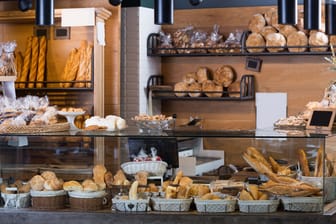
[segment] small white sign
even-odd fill
[[[95,9],[93,8],[76,8],[72,9],[62,9],[61,16],[61,26],[69,27],[78,26],[94,26],[95,24]]]

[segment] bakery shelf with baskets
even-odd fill
[[[162,75],[154,75],[148,78],[146,90],[147,92],[147,97],[150,99],[173,100],[183,100],[190,101],[188,100],[203,101],[239,101],[254,100],[255,96],[255,79],[254,75],[243,75],[240,81],[240,91],[230,91],[226,88],[222,91],[206,91],[208,92],[202,91],[174,91],[173,85],[163,85],[163,79]],[[187,95],[189,93],[194,93],[200,95],[196,97],[186,96],[176,96],[180,94]],[[209,93],[212,94],[221,95],[217,97],[209,97],[205,95]]]

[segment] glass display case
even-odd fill
[[[183,130],[175,129],[153,133],[140,133],[136,127],[131,125],[124,130],[115,132],[103,131],[87,131],[81,130],[49,133],[7,134],[0,134],[0,174],[2,183],[13,183],[17,180],[28,181],[34,176],[48,170],[55,172],[57,176],[64,181],[76,180],[81,181],[92,177],[94,165],[103,164],[114,176],[123,164],[132,161],[139,150],[157,148],[157,156],[167,163],[167,169],[162,177],[162,181],[173,179],[181,169],[182,157],[194,156],[185,150],[206,151],[209,157],[222,154],[222,164],[215,166],[213,170],[189,176],[196,183],[209,184],[217,181],[238,180],[243,182],[245,186],[255,184],[263,187],[263,191],[273,195],[279,204],[274,211],[261,211],[267,217],[276,217],[280,220],[294,218],[296,213],[303,220],[307,217],[318,217],[331,220],[336,209],[336,139],[334,133],[327,133],[309,132],[305,130],[217,130]],[[221,217],[226,220],[233,219],[246,219],[247,216],[261,217],[251,210],[241,210],[238,202],[236,206],[229,214],[223,211],[214,213],[208,212],[200,212],[192,205],[187,212],[174,211],[177,215],[182,214],[193,219],[202,215],[202,219],[216,216],[219,222]],[[91,211],[89,215],[110,215],[114,219],[120,215],[132,217],[136,214],[149,218],[153,215],[167,216],[167,212],[153,210],[125,212],[116,211],[111,202],[111,198],[121,193],[121,191],[106,191],[111,194],[106,204],[97,211]],[[261,162],[253,163],[253,154],[248,153],[250,148],[257,150],[271,165],[273,161],[280,166],[289,169],[289,173],[284,174],[275,172],[271,175],[259,166]],[[30,206],[26,208],[6,208],[3,200],[0,211],[2,217],[12,217],[13,213],[25,213],[32,218],[34,214],[38,216],[44,215],[41,210]],[[48,209],[43,211],[53,215],[64,213],[69,214],[73,212],[81,219],[82,210],[74,209],[66,205],[61,209]],[[305,177],[300,155],[304,151],[310,176]],[[320,190],[308,194],[302,193],[308,185]],[[228,167],[233,169],[229,172],[221,173]],[[162,183],[153,179],[154,183],[161,187]],[[238,192],[236,201],[242,201]],[[133,181],[132,177],[127,175],[130,181]],[[320,171],[315,171],[319,167]]]

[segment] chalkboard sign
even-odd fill
[[[308,129],[327,130],[331,130],[335,119],[336,109],[332,108],[321,108],[317,109],[314,109],[308,121],[306,128]]]

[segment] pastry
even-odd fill
[[[249,20],[248,25],[248,29],[252,32],[257,33],[261,32],[261,31],[266,24],[266,21],[263,15],[258,13],[254,15],[253,15],[251,19]]]
[[[223,87],[227,87],[236,79],[236,75],[232,67],[227,65],[223,65],[223,66],[218,67],[215,71],[213,75],[213,80],[216,84],[223,85]]]
[[[219,85],[215,83],[215,82],[211,80],[208,80],[202,83],[202,90],[206,96],[211,97],[221,97],[223,93],[223,85]]]
[[[247,51],[251,53],[258,52],[263,52],[265,49],[265,40],[261,34],[259,33],[252,33],[247,37],[246,42],[246,47]]]
[[[107,171],[104,165],[97,164],[99,165],[95,165],[93,169],[93,179],[95,183],[99,186],[99,190],[104,190],[106,188],[105,179],[104,181],[105,174]]]
[[[307,50],[308,42],[308,38],[304,32],[300,31],[297,31],[292,33],[287,37],[287,41],[288,51],[291,52],[303,52]],[[291,47],[293,46],[299,46],[297,47]]]
[[[178,97],[182,97],[187,96],[188,92],[187,93],[188,89],[188,84],[185,82],[179,82],[175,84],[174,87],[174,91],[176,96]]]
[[[286,38],[280,33],[271,33],[266,36],[266,46],[268,51],[271,52],[279,52],[284,50],[286,45]]]
[[[188,85],[188,91],[191,91],[187,93],[189,94],[188,95],[191,97],[200,97],[202,94],[202,84],[201,84],[197,82],[193,82],[195,83],[190,83],[192,84]]]
[[[253,196],[247,191],[244,189],[240,192],[239,196],[239,200],[254,200]]]
[[[309,39],[310,51],[314,52],[321,51],[327,51],[328,47],[329,40],[327,35],[325,33],[318,31],[311,31],[310,34]],[[322,47],[319,47],[320,46]]]
[[[63,185],[63,190],[70,191],[81,191],[83,190],[83,186],[77,181],[72,180],[70,181],[64,182]]]

